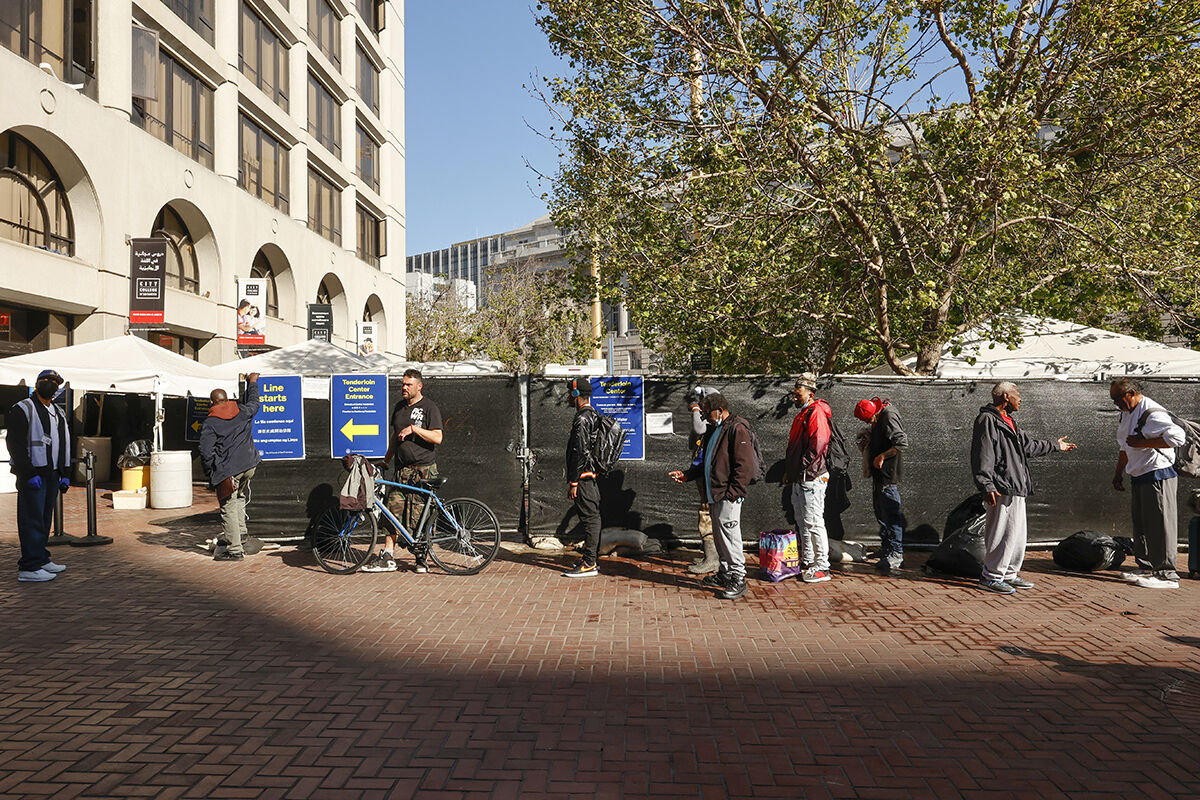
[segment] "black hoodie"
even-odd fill
[[[1058,449],[1056,442],[1049,440],[1034,440],[1018,428],[1014,419],[1013,427],[1007,425],[996,406],[984,405],[974,423],[971,453],[971,463],[974,481],[982,492],[998,492],[1002,495],[1024,497],[1033,495],[1033,486],[1027,459],[1031,457],[1044,456]]]

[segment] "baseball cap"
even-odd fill
[[[870,421],[879,411],[883,406],[876,398],[860,400],[854,408],[854,414],[857,419],[864,421]]]
[[[36,380],[40,382],[44,380],[53,380],[59,385],[63,384],[64,380],[60,374],[55,370],[51,369],[45,369],[39,373]]]

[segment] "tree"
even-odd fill
[[[406,307],[407,343],[407,359],[415,361],[455,361],[474,356],[477,351],[476,321],[460,291],[449,281],[435,282],[432,288],[409,296]]]
[[[548,101],[560,114],[565,158],[550,200],[557,225],[591,234],[578,239],[572,258],[600,260],[602,292],[611,298],[621,286],[645,336],[661,347],[694,350],[713,342],[716,366],[740,370],[852,369],[883,360],[897,373],[933,373],[945,343],[965,328],[985,324],[999,342],[1016,337],[1006,314],[1015,308],[1097,324],[1121,317],[1133,331],[1152,332],[1166,313],[1197,315],[1197,172],[1200,0],[773,0],[542,0],[539,21],[570,74],[548,81]]]

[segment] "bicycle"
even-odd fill
[[[458,575],[476,574],[493,561],[499,549],[500,532],[498,520],[487,504],[472,498],[458,498],[443,502],[435,491],[447,482],[443,476],[405,484],[383,479],[378,467],[373,466],[375,477],[375,495],[371,507],[362,511],[350,511],[331,506],[314,521],[312,529],[312,551],[318,562],[326,571],[336,574],[349,574],[358,570],[372,553],[378,538],[381,517],[415,553],[423,550],[447,573]],[[387,486],[426,498],[414,530],[411,534],[384,504]]]

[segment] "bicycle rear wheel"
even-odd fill
[[[378,523],[374,515],[368,511],[354,512],[334,507],[325,510],[313,523],[312,551],[318,562],[326,571],[336,574],[347,574],[355,572],[369,557],[376,542],[378,534]]]
[[[497,519],[488,506],[480,501],[470,498],[459,498],[443,503],[444,513],[436,508],[432,520],[426,527],[426,542],[431,558],[443,569],[450,574],[467,575],[478,573],[494,559],[500,545],[500,531]]]

